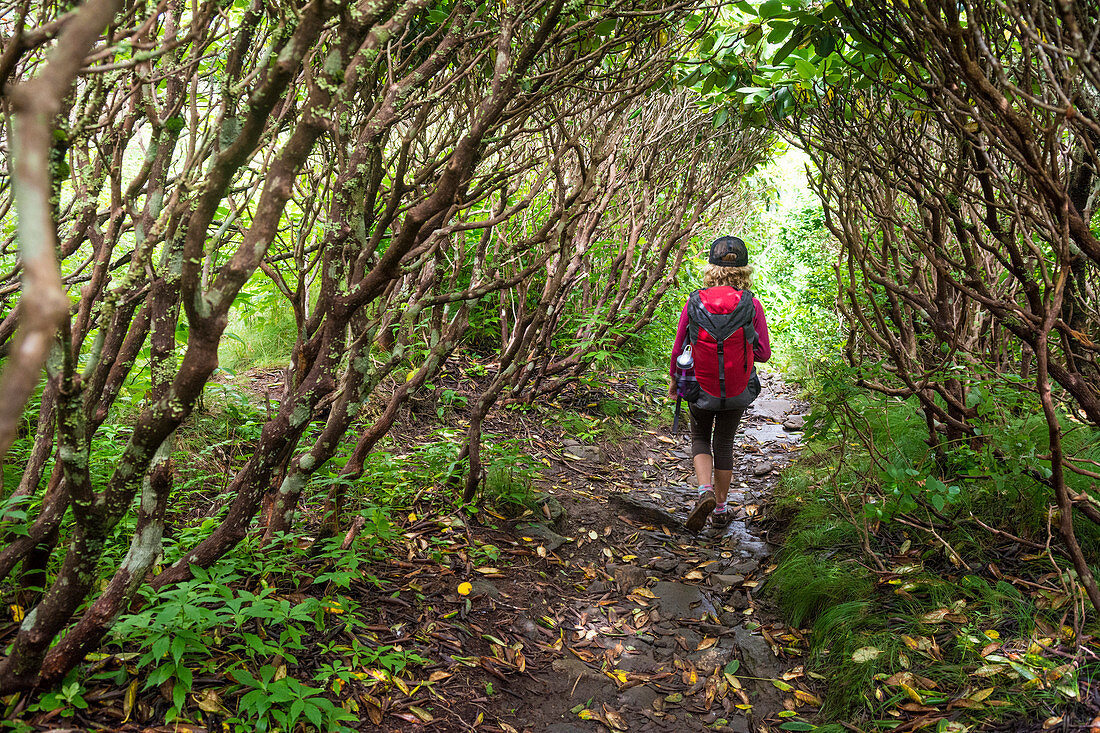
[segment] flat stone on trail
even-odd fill
[[[742,660],[746,670],[750,675],[766,677],[774,666],[774,656],[768,644],[761,636],[753,634],[743,626],[734,628],[734,641],[741,652]]]
[[[765,461],[766,462],[759,463],[754,466],[753,471],[754,475],[759,476],[764,476],[772,472],[774,467],[772,463]]]
[[[670,527],[679,527],[682,522],[654,502],[629,493],[623,494],[614,494],[611,501],[621,509],[631,514],[644,523],[656,525],[664,525]]]
[[[551,666],[554,671],[566,676],[571,680],[575,680],[579,677],[594,682],[605,682],[610,683],[607,677],[592,669],[581,660],[574,658],[553,659]]]
[[[712,585],[727,588],[741,585],[745,580],[745,576],[740,574],[715,574],[710,577],[710,581]]]
[[[604,458],[602,450],[596,446],[584,445],[574,441],[565,441],[564,454],[578,460],[597,462],[602,462]]]
[[[662,581],[655,584],[651,589],[658,601],[662,618],[690,618],[699,619],[703,618],[709,613],[715,613],[714,607],[704,595],[699,587],[668,581]]]
[[[790,400],[784,398],[774,397],[769,397],[761,395],[752,405],[750,409],[752,414],[768,420],[779,421],[784,420],[786,416],[794,409],[794,403]]]

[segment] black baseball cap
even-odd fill
[[[744,267],[748,265],[748,255],[746,245],[740,238],[732,236],[724,236],[715,240],[711,247],[708,262],[713,265],[725,267]]]

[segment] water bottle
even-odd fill
[[[676,361],[679,372],[678,378],[679,386],[679,393],[683,395],[687,394],[687,388],[688,382],[695,380],[694,374],[689,375],[688,372],[692,370],[694,365],[692,353],[692,348],[690,344],[686,344],[683,351]]]

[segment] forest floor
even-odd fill
[[[805,632],[785,627],[758,596],[771,566],[772,545],[764,522],[765,508],[782,468],[797,454],[802,405],[778,375],[764,375],[764,394],[742,420],[731,500],[736,519],[725,529],[709,525],[694,536],[681,526],[696,497],[686,425],[672,438],[667,430],[640,429],[621,440],[581,442],[559,426],[518,424],[507,414],[494,417],[493,432],[529,436],[532,453],[543,466],[536,488],[535,511],[509,522],[463,522],[457,518],[422,517],[405,531],[415,544],[407,559],[374,570],[400,592],[379,594],[377,628],[402,628],[401,639],[378,639],[388,644],[426,636],[437,641],[435,650],[417,644],[417,653],[447,666],[436,671],[437,683],[401,700],[374,694],[367,705],[381,728],[415,730],[573,733],[583,731],[723,731],[810,730],[813,726],[797,718],[821,703],[799,661],[805,649]],[[440,529],[444,536],[467,532],[468,550],[443,567],[423,555]],[[487,546],[501,549],[496,562],[476,550]],[[430,598],[435,614],[422,614],[425,602],[412,597]]]
[[[239,670],[267,669],[273,677],[259,682],[274,691],[282,679],[293,680],[305,702],[322,695],[344,709],[348,727],[356,730],[521,733],[724,731],[763,733],[810,731],[823,722],[818,712],[833,683],[805,665],[814,639],[809,629],[785,626],[764,591],[776,566],[774,554],[788,529],[771,503],[782,472],[801,453],[801,419],[807,407],[780,375],[763,374],[764,393],[746,413],[739,431],[730,501],[736,519],[725,529],[710,525],[694,536],[682,528],[695,493],[686,423],[670,436],[665,397],[646,391],[645,381],[628,374],[578,388],[534,410],[496,410],[486,424],[486,446],[507,446],[498,466],[516,466],[517,479],[488,487],[479,508],[459,508],[416,457],[461,434],[464,411],[433,402],[413,403],[380,451],[381,467],[358,487],[365,502],[384,494],[383,478],[405,481],[404,496],[367,510],[344,543],[355,549],[325,556],[310,551],[307,536],[276,558],[265,548],[243,546],[226,560],[232,570],[231,595],[247,609],[275,603],[313,611],[297,614],[301,645],[267,657],[231,640],[290,638],[291,625],[242,612],[243,621],[191,632],[191,645],[172,663],[177,672],[165,682],[148,681],[148,669],[169,663],[127,640],[105,646],[63,691],[65,704],[43,705],[0,729],[50,731],[83,730],[193,732],[260,730],[240,712],[247,694]],[[907,671],[877,678],[907,691],[883,702],[893,732],[966,729],[955,718],[978,707],[968,686],[958,695],[943,692],[946,709],[911,700],[903,681],[934,689],[938,683]],[[479,391],[478,381],[464,368],[438,384],[458,405]],[[1050,711],[1030,713],[1025,725],[995,723],[999,730],[1046,730]],[[183,616],[202,618],[205,595],[180,601]],[[178,717],[165,722],[180,699],[180,668],[187,666],[189,683]],[[252,375],[251,393],[263,402],[267,377]],[[935,653],[955,637],[946,631],[927,638]],[[887,590],[898,575],[886,573],[880,577]],[[860,684],[860,694],[872,694],[873,683]],[[980,677],[981,698],[993,689]]]

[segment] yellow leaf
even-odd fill
[[[24,608],[16,604],[11,604],[10,609],[12,613],[13,619],[16,623],[20,623],[24,620],[25,616],[25,612]]]
[[[819,697],[810,692],[799,689],[794,689],[794,696],[800,701],[808,705],[816,707],[822,707],[823,702]]]
[[[972,694],[969,699],[979,702],[983,701],[989,697],[995,690],[995,688],[991,687],[979,691]]]
[[[126,723],[131,716],[136,701],[139,684],[139,680],[135,679],[128,686],[124,697],[123,708],[124,717],[121,723]],[[211,688],[208,693],[213,693],[216,700],[217,695]],[[201,709],[203,704],[200,699],[199,705]],[[218,712],[217,708],[215,710],[207,712]]]
[[[472,591],[472,584],[469,582],[461,582],[457,587],[457,592],[461,595],[465,596],[470,594]]]
[[[696,651],[701,651],[713,647],[718,641],[718,639],[714,637],[705,637],[699,644]]]
[[[401,678],[397,677],[392,677],[392,680],[394,683],[401,691],[404,695],[409,696],[411,695],[410,689],[406,683]]]
[[[422,723],[430,723],[434,721],[434,717],[427,711],[416,706],[411,706],[408,708]]]
[[[501,575],[502,571],[497,568],[491,567],[485,567],[481,568],[476,568],[475,571],[486,575]]]
[[[912,700],[919,704],[923,704],[923,699],[920,695],[914,688],[900,681],[899,685]]]
[[[699,570],[693,570],[684,575],[684,580],[693,580],[702,581],[704,576]]]

